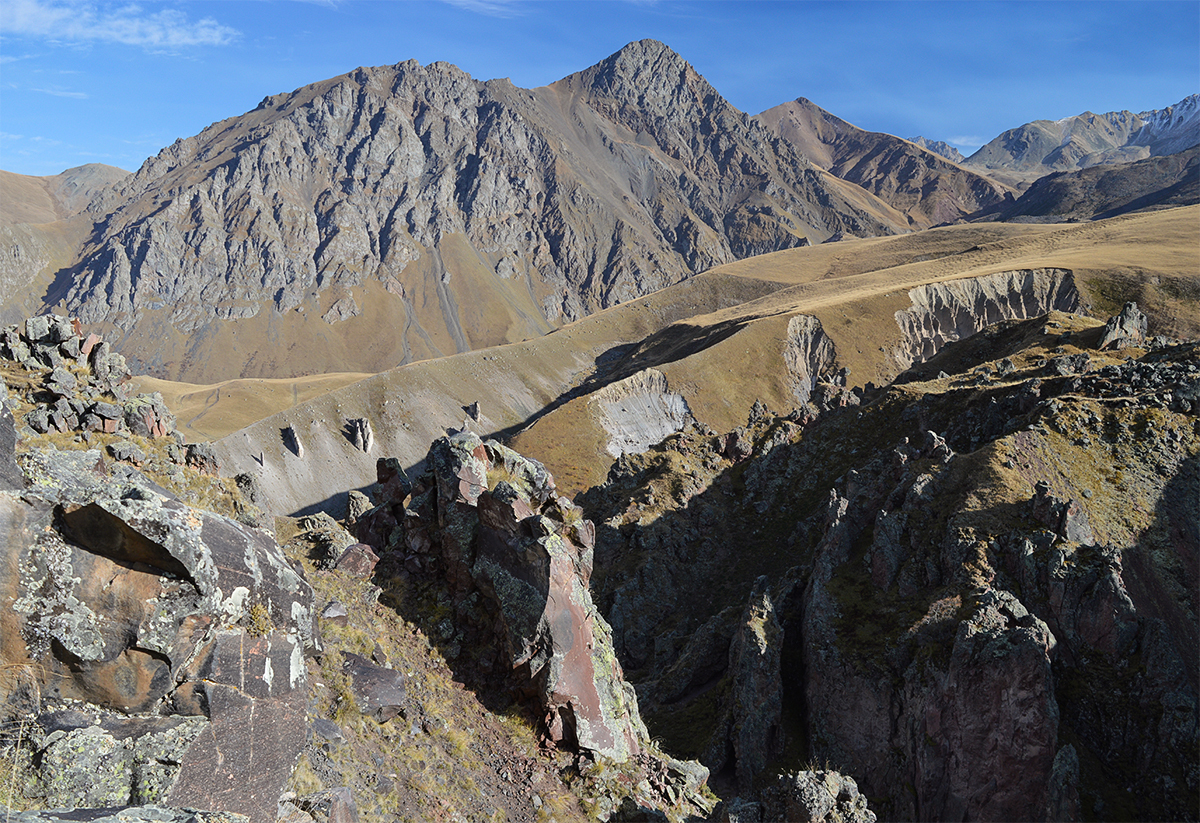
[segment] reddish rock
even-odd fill
[[[369,545],[362,543],[354,543],[345,549],[334,564],[334,568],[360,578],[365,579],[371,577],[379,560],[378,556]]]

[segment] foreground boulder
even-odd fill
[[[10,676],[0,682],[0,709],[6,722],[24,724],[31,765],[20,790],[47,807],[111,807],[150,803],[242,813],[255,821],[274,821],[278,800],[305,740],[307,693],[305,653],[317,648],[311,587],[291,568],[271,536],[227,518],[189,507],[129,467],[105,461],[99,451],[62,452],[48,449],[19,456],[26,487],[20,494],[0,491],[0,527],[9,574],[0,577],[0,630],[5,638],[0,665]]]
[[[610,629],[593,604],[588,590],[595,530],[570,501],[557,496],[552,476],[538,463],[492,441],[484,442],[471,432],[464,432],[434,442],[428,458],[429,472],[417,482],[408,506],[404,505],[408,484],[389,461],[380,461],[381,487],[392,494],[357,522],[358,538],[392,554],[393,561],[420,574],[434,573],[447,584],[464,622],[475,623],[498,651],[492,665],[511,674],[518,689],[531,695],[541,709],[545,739],[557,746],[623,762],[636,756],[648,741],[632,687],[626,683],[612,647]]]

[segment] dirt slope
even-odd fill
[[[683,396],[695,418],[719,430],[740,425],[758,397],[780,412],[796,402],[788,369],[781,367],[793,317],[815,316],[837,352],[834,370],[849,366],[848,387],[887,381],[900,369],[896,354],[908,345],[894,313],[914,306],[909,291],[923,284],[991,277],[1014,271],[1062,270],[1071,274],[1082,301],[1100,316],[1115,312],[1126,299],[1136,299],[1151,315],[1153,332],[1180,336],[1196,334],[1200,323],[1198,206],[1077,225],[964,225],[930,231],[922,248],[920,235],[848,242],[770,255],[717,270],[531,341],[401,367],[289,408],[217,442],[228,470],[260,473],[282,512],[337,502],[324,500],[331,483],[347,489],[372,483],[375,457],[391,454],[410,466],[422,458],[432,437],[462,426],[469,404],[480,403],[480,419],[469,422],[478,433],[516,434],[519,448],[548,464],[564,489],[585,489],[608,469],[600,459],[609,438],[588,395],[651,366],[665,374],[669,392]],[[348,418],[368,417],[376,435],[375,452],[356,451],[343,429]],[[293,425],[305,447],[303,458],[286,449],[279,432]]]

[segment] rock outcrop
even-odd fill
[[[1081,308],[1081,299],[1070,272],[1057,269],[1037,269],[1011,272],[921,286],[908,292],[913,308],[897,312],[895,318],[906,340],[892,354],[901,370],[929,359],[947,343],[968,337],[988,326],[1003,320],[1032,318],[1052,311],[1074,312]]]
[[[626,453],[639,453],[660,442],[669,435],[682,429],[692,418],[686,401],[680,394],[670,391],[665,376],[656,369],[646,369],[627,378],[609,384],[593,394],[592,401],[599,409],[599,419],[609,438],[606,450],[612,457],[617,458]]]
[[[255,821],[274,821],[277,802],[304,742],[307,689],[305,654],[318,648],[311,590],[265,533],[216,514],[190,508],[124,464],[107,464],[97,451],[65,452],[46,450],[20,456],[26,486],[18,493],[0,493],[0,515],[13,573],[3,578],[4,616],[4,669],[26,674],[7,679],[0,700],[10,721],[26,721],[36,765],[21,790],[51,807],[104,807],[152,803],[240,812]]]
[[[403,567],[442,578],[458,608],[459,620],[483,648],[493,649],[488,662],[519,690],[531,694],[541,709],[544,735],[555,746],[621,762],[636,758],[648,742],[632,688],[626,683],[612,647],[610,629],[593,604],[588,589],[595,529],[576,506],[556,495],[553,479],[543,467],[492,441],[483,442],[470,431],[434,442],[427,463],[429,470],[412,488],[394,468],[381,461],[382,503],[357,521],[357,534]]]
[[[1007,321],[951,345],[889,389],[801,424],[760,413],[743,430],[747,447],[734,463],[723,442],[688,429],[614,466],[607,485],[582,499],[598,516],[596,596],[612,619],[615,645],[635,683],[650,732],[737,784],[740,801],[726,805],[728,820],[779,819],[782,800],[741,775],[752,754],[731,718],[753,686],[781,677],[783,712],[801,716],[804,758],[838,764],[887,819],[1126,819],[1134,817],[1193,819],[1200,786],[1197,710],[1197,579],[1200,426],[1195,418],[1196,344],[1159,341],[1111,354],[1099,347],[1106,330],[1093,320],[1056,314],[1024,322]],[[748,598],[774,608],[779,655],[756,657],[765,670],[744,666],[747,634],[738,622]],[[760,709],[772,705],[774,689],[759,685]],[[759,600],[762,574],[771,582]],[[694,718],[712,719],[701,732]]]

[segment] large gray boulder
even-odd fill
[[[0,492],[0,537],[5,567],[13,572],[0,577],[0,631],[7,640],[0,654],[3,668],[30,674],[20,691],[0,683],[0,704],[11,718],[32,719],[35,777],[24,789],[48,805],[110,807],[151,803],[239,812],[256,821],[274,821],[277,802],[305,740],[308,691],[305,652],[317,649],[312,591],[268,534],[219,515],[188,507],[127,466],[107,463],[98,451],[64,452],[49,450],[21,456],[27,487],[23,493]],[[56,708],[83,707],[69,723]]]

